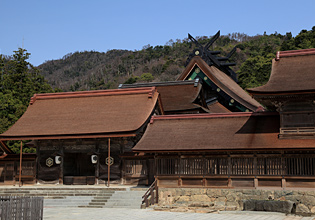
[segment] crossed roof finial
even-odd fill
[[[189,34],[188,33],[188,37],[190,40],[192,42],[198,47],[191,53],[186,61],[186,66],[194,56],[199,56],[210,66],[214,65],[225,73],[229,76],[235,81],[237,81],[236,73],[231,69],[228,67],[236,65],[235,63],[229,63],[225,62],[228,61],[235,52],[236,51],[236,47],[235,47],[230,51],[228,55],[224,57],[221,57],[215,56],[221,53],[221,51],[213,51],[209,49],[213,44],[220,36],[220,31],[218,31],[210,40],[205,46],[201,45],[196,39]]]

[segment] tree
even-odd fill
[[[271,66],[273,57],[274,59],[274,54],[270,54],[265,57],[263,56],[257,56],[249,58],[242,64],[239,70],[240,71],[237,71],[239,83],[241,87],[245,89],[248,88],[252,88],[263,85],[268,81],[271,71]]]
[[[0,133],[2,133],[15,123],[23,114],[26,110],[29,103],[31,97],[36,93],[41,93],[54,92],[50,85],[44,80],[43,76],[39,75],[39,70],[27,61],[30,55],[25,49],[20,48],[16,51],[14,51],[14,55],[11,57],[5,57],[0,55],[0,71],[1,75],[0,92]],[[19,152],[16,142],[9,142],[9,147],[15,152]],[[33,150],[24,147],[24,152],[33,152]]]
[[[140,76],[140,80],[143,81],[147,82],[151,82],[154,78],[151,73],[144,73]]]

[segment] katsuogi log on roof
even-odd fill
[[[315,144],[313,140],[303,139],[305,140],[292,140],[278,139],[280,120],[278,113],[229,113],[227,114],[212,114],[160,116],[153,116],[142,138],[133,149],[134,151],[153,152],[187,152],[191,151],[200,152],[204,151],[249,150],[265,150],[306,149],[315,148]]]
[[[21,118],[7,131],[0,135],[0,139],[5,140],[22,140],[41,139],[86,138],[126,136],[132,136],[136,134],[137,130],[141,128],[149,118],[154,111],[157,103],[159,94],[154,87],[147,88],[125,89],[78,92],[55,93],[34,95],[27,110]]]

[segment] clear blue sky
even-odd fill
[[[283,34],[290,32],[295,36],[303,29],[310,30],[315,24],[315,0],[302,0],[298,1],[288,0],[216,0],[154,0],[74,0],[0,0],[0,54],[12,55],[14,51],[23,46],[31,53],[30,63],[37,66],[47,60],[58,59],[71,52],[90,50],[105,52],[111,49],[141,50],[143,46],[148,44],[152,46],[163,45],[171,39],[186,39],[188,32],[194,36],[213,36],[219,29],[224,34],[239,32],[251,35],[263,34],[266,30],[267,35],[276,32]]]

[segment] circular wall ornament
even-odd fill
[[[205,77],[204,76],[204,80],[207,80],[209,78]]]
[[[105,160],[106,165],[110,165],[110,166],[114,164],[114,158],[112,157],[107,157]]]
[[[195,51],[195,55],[199,55],[200,52],[197,50]]]
[[[51,167],[53,165],[54,161],[51,157],[50,157],[46,159],[46,166]]]
[[[220,92],[221,91],[220,88],[216,88],[218,89],[215,91]]]
[[[197,67],[195,70],[196,73],[199,73],[200,71],[199,67],[198,69]]]
[[[230,102],[233,103],[234,103],[234,99],[231,99]]]

